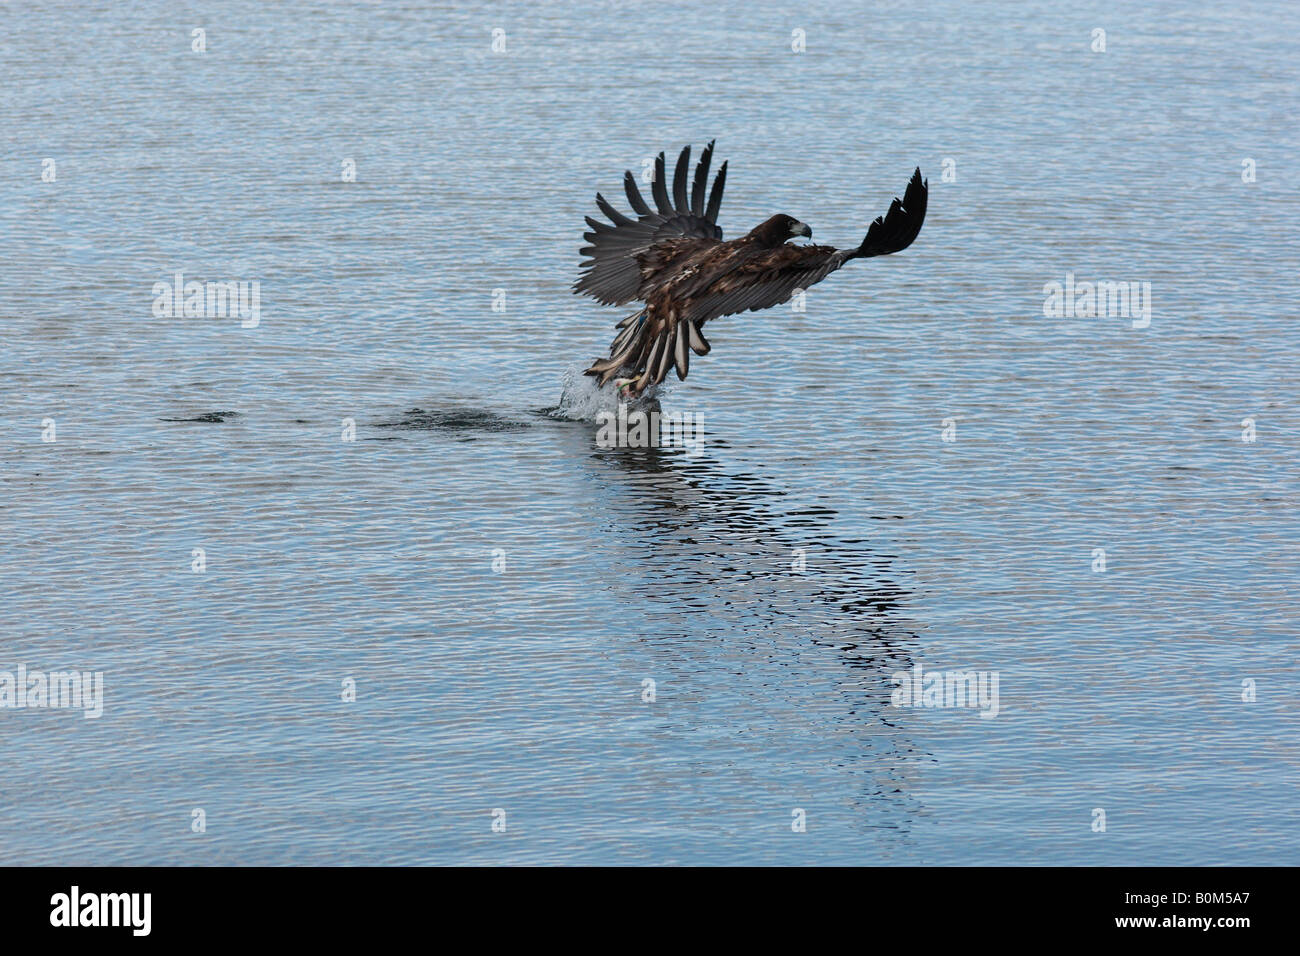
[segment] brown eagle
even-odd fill
[[[926,212],[928,189],[917,167],[901,200],[895,197],[886,214],[873,221],[861,245],[840,251],[830,246],[786,244],[792,237],[811,237],[811,227],[786,214],[775,215],[739,238],[724,242],[716,222],[728,168],[724,161],[704,202],[714,143],[710,142],[702,153],[688,191],[691,147],[684,148],[678,158],[669,197],[664,152],[657,156],[651,189],[655,210],[645,202],[630,171],[624,175],[624,189],[637,219],[622,214],[598,193],[595,202],[610,223],[586,217],[583,274],[572,289],[606,304],[645,303],[640,310],[620,322],[607,358],[596,360],[585,374],[598,376],[601,386],[624,369],[629,377],[616,380],[621,392],[634,397],[662,381],[671,365],[683,381],[687,376],[691,352],[704,356],[711,349],[700,328],[712,318],[781,304],[853,259],[891,254],[907,248],[919,234]]]

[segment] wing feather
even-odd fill
[[[908,247],[917,237],[925,219],[929,189],[917,167],[902,198],[893,200],[886,214],[873,221],[863,241],[857,248],[842,250],[816,245],[783,245],[748,258],[726,273],[710,282],[706,290],[694,300],[687,314],[697,325],[723,315],[766,309],[788,301],[798,289],[807,289],[852,259],[892,254]]]
[[[709,170],[715,141],[710,141],[702,151],[700,159],[696,169],[692,188],[691,209],[692,214],[696,216],[703,216],[706,190]]]
[[[636,222],[620,212],[614,207],[599,193],[597,193],[596,200],[598,208],[617,226],[634,226]]]
[[[704,218],[710,221],[715,221],[721,204],[728,164],[725,160],[721,166],[713,184]]]
[[[673,188],[673,196],[676,212],[685,215],[689,215],[691,211],[687,199],[687,180],[689,173],[689,167],[691,148],[688,144],[680,153],[675,170]]]
[[[852,258],[885,255],[901,251],[909,246],[917,237],[924,221],[928,202],[928,182],[923,181],[918,167],[910,181],[902,199],[895,198],[884,216],[878,217],[871,224],[861,245],[851,254]]]
[[[589,230],[582,235],[587,243],[580,251],[585,258],[581,265],[582,273],[573,287],[574,291],[591,295],[606,304],[620,304],[637,299],[643,280],[637,258],[653,247],[670,240],[688,238],[710,243],[722,241],[722,232],[716,223],[725,175],[725,162],[714,184],[706,209],[700,214],[713,147],[712,141],[702,152],[695,171],[692,193],[688,198],[687,191],[690,169],[690,146],[684,148],[678,158],[672,187],[674,204],[669,198],[664,152],[655,159],[655,178],[651,185],[651,196],[656,208],[652,209],[640,190],[632,171],[624,172],[623,185],[629,204],[638,218],[634,219],[617,210],[602,194],[597,194],[597,208],[610,222],[585,217]]]
[[[720,316],[769,308],[789,300],[797,289],[806,289],[840,267],[850,254],[827,246],[807,246],[783,245],[754,256],[711,283],[707,289],[690,304],[687,315],[697,326]]]
[[[624,181],[625,192],[632,209],[640,216],[652,216],[652,211],[642,196],[637,186],[634,175],[630,170],[625,172]]]
[[[659,213],[665,216],[671,215],[675,212],[669,200],[666,181],[665,153],[661,151],[656,158],[654,166],[654,178],[651,184],[653,197]]]

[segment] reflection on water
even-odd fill
[[[889,715],[890,675],[910,669],[913,638],[907,629],[907,590],[888,556],[874,555],[865,540],[837,538],[834,528],[837,513],[827,506],[792,506],[783,494],[751,474],[720,474],[715,465],[654,447],[642,449],[598,449],[590,456],[601,474],[601,485],[616,491],[615,519],[605,530],[620,541],[621,553],[636,566],[626,567],[637,602],[653,608],[653,617],[671,630],[676,624],[698,641],[726,640],[734,654],[739,643],[745,656],[760,658],[782,693],[839,707],[847,750],[835,767],[856,777],[860,807],[872,809],[862,824],[905,829],[915,806],[907,791],[908,765],[922,757]],[[847,668],[842,675],[817,666],[820,683],[809,679],[808,653]]]

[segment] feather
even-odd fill
[[[653,381],[656,385],[663,380],[666,375],[673,358],[673,345],[671,341],[671,332],[665,332],[661,337],[661,355],[658,361]]]
[[[596,200],[598,207],[616,226],[635,226],[636,222],[624,215],[616,209],[599,193],[597,193]]]
[[[722,198],[728,164],[724,161],[720,168],[712,188],[704,218],[712,222],[716,221]]]
[[[703,150],[697,166],[694,179],[691,202],[691,211],[693,215],[702,217],[704,212],[705,195],[709,170],[715,141],[711,141]]]
[[[690,350],[687,346],[688,335],[683,323],[679,323],[675,331],[675,368],[679,380],[685,380],[688,375]]]
[[[711,350],[711,346],[701,333],[694,322],[688,319],[683,319],[683,323],[686,327],[688,333],[690,348],[698,355],[707,355]]]
[[[609,352],[611,356],[624,350],[632,337],[636,333],[634,329],[629,328],[624,330],[618,334],[611,344]]]
[[[656,158],[654,179],[651,184],[653,197],[659,213],[665,216],[671,216],[674,211],[669,201],[666,184],[665,155],[661,151]]]
[[[691,148],[688,144],[680,154],[676,165],[673,186],[673,196],[676,211],[681,214],[688,214],[690,210],[687,201],[687,179],[689,171]]]
[[[928,196],[928,184],[922,180],[918,167],[909,183],[902,200],[895,198],[884,216],[878,217],[871,223],[866,236],[860,246],[848,254],[847,258],[870,257],[895,253],[907,248],[916,238],[924,221]]]
[[[635,387],[637,392],[642,392],[649,384],[653,375],[653,371],[659,361],[660,351],[664,343],[664,339],[661,335],[655,342],[651,350],[649,359],[645,364],[643,373],[637,381]]]
[[[594,361],[585,374],[592,374],[610,372],[616,372],[625,365],[631,357],[633,349],[629,349],[604,359]]]
[[[625,171],[624,184],[625,193],[631,206],[635,212],[642,216],[652,215],[652,211],[642,196],[637,186],[636,181],[631,171]]]
[[[655,157],[654,176],[649,196],[644,195],[632,171],[625,172],[623,184],[634,218],[620,211],[601,192],[595,195],[600,218],[587,217],[579,276],[572,287],[573,292],[587,294],[606,304],[623,304],[643,298],[645,256],[660,260],[650,269],[672,271],[673,261],[686,253],[682,250],[698,251],[724,239],[721,228],[701,214],[713,143],[703,150],[691,187],[691,147],[684,148],[674,171],[674,181],[670,183],[666,172],[664,152]],[[710,197],[712,215],[716,216],[724,176],[720,173]],[[674,247],[672,256],[658,246],[672,240],[693,240],[693,243]]]
[[[644,322],[626,327],[617,337],[611,347],[611,354],[617,351],[623,351],[639,340],[645,328]]]

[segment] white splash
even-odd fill
[[[595,422],[601,412],[617,413],[620,402],[628,404],[629,408],[658,409],[658,396],[666,392],[666,382],[656,387],[649,387],[641,397],[630,401],[620,398],[617,388],[611,383],[603,387],[597,386],[595,377],[583,375],[581,367],[571,366],[561,375],[562,393],[558,407],[552,412],[555,416],[577,421]]]

